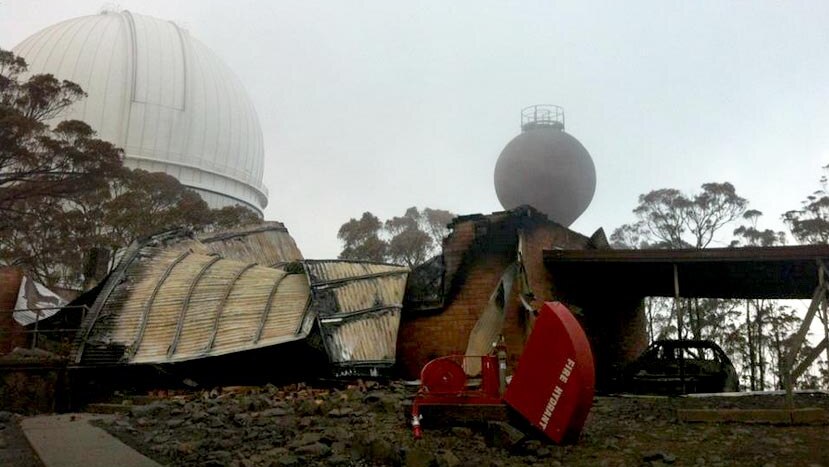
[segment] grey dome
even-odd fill
[[[30,73],[48,73],[79,84],[88,94],[87,98],[75,104],[58,118],[83,120],[98,132],[99,137],[125,149],[125,166],[155,172],[165,172],[175,177],[183,184],[194,189],[213,207],[242,204],[261,213],[267,204],[267,191],[262,183],[264,157],[261,131],[255,110],[241,83],[229,68],[208,48],[172,22],[123,11],[70,19],[41,30],[12,49],[27,61]]]
[[[522,205],[529,205],[544,213],[552,220],[565,226],[571,225],[586,209],[592,200],[596,185],[595,167],[589,153],[578,140],[564,131],[562,121],[552,122],[546,120],[526,122],[523,126],[524,131],[507,144],[497,161],[494,174],[494,181],[497,195],[504,209],[512,209]]]

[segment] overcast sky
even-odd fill
[[[0,0],[0,47],[10,49],[31,34],[58,21],[116,7],[175,21],[214,51],[238,74],[255,104],[265,137],[265,183],[271,191],[265,218],[284,222],[307,258],[335,258],[341,247],[335,235],[340,224],[368,210],[383,218],[399,215],[409,206],[443,208],[462,215],[501,210],[493,186],[493,170],[500,151],[519,131],[521,107],[550,102],[565,107],[568,132],[580,140],[592,155],[597,169],[597,190],[590,208],[571,228],[588,235],[601,226],[608,232],[630,220],[639,194],[666,186],[691,192],[708,181],[729,181],[765,215],[763,227],[784,228],[779,218],[817,188],[822,166],[829,162],[829,2],[733,2],[719,1],[670,2],[436,1],[399,2],[225,1],[80,1]]]

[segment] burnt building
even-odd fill
[[[444,242],[442,254],[412,272],[408,284],[398,342],[398,359],[402,372],[409,377],[416,377],[424,364],[438,356],[467,354],[475,334],[502,335],[509,355],[509,364],[514,365],[521,353],[534,321],[533,311],[546,301],[562,301],[573,311],[587,332],[596,360],[599,385],[611,377],[615,366],[634,359],[647,345],[642,296],[635,294],[604,293],[601,284],[594,284],[591,294],[577,294],[544,265],[545,252],[557,250],[595,250],[609,248],[603,231],[599,230],[591,237],[584,236],[548,219],[545,215],[530,207],[524,206],[513,210],[484,215],[479,214],[457,217],[449,227],[451,232]],[[494,319],[486,313],[493,300],[503,302],[502,320]],[[521,269],[515,274],[504,273],[515,267]],[[513,275],[509,281],[503,280],[507,275]]]

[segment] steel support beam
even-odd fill
[[[211,351],[215,343],[218,331],[220,320],[227,300],[237,282],[244,273],[253,267],[257,265],[257,263],[250,263],[241,268],[230,281],[225,293],[222,297],[217,306],[216,312],[210,338],[207,345],[204,350],[205,354]]]
[[[130,347],[127,353],[127,358],[130,359],[136,355],[142,341],[147,325],[152,307],[155,299],[161,288],[176,266],[191,254],[192,250],[187,250],[174,259],[167,267],[161,277],[156,284],[154,290],[145,304],[137,335],[133,343]]]
[[[267,319],[279,286],[284,279],[291,274],[287,273],[277,278],[277,279],[271,290],[261,316],[259,325],[253,339],[252,343],[254,344],[258,343],[262,336]]]
[[[186,312],[188,307],[194,290],[196,286],[207,271],[207,270],[223,257],[216,255],[211,258],[208,262],[204,264],[198,274],[193,279],[190,284],[189,288],[178,317],[176,329],[173,339],[168,349],[167,355],[168,359],[174,355],[183,329]]]
[[[794,406],[793,397],[794,386],[798,377],[804,372],[817,356],[818,352],[813,356],[811,352],[801,364],[795,367],[797,357],[801,350],[807,334],[817,312],[825,306],[827,291],[826,279],[827,273],[826,267],[822,260],[817,259],[818,279],[818,284],[813,295],[809,308],[799,329],[792,338],[786,353],[786,388],[787,400],[790,407]]]

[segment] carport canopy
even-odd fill
[[[809,245],[804,246],[718,248],[703,249],[575,250],[544,250],[544,261],[557,290],[567,297],[588,297],[606,293],[619,293],[636,296],[675,296],[675,270],[680,297],[784,299],[811,299],[819,282],[820,263],[829,264],[829,245]]]

